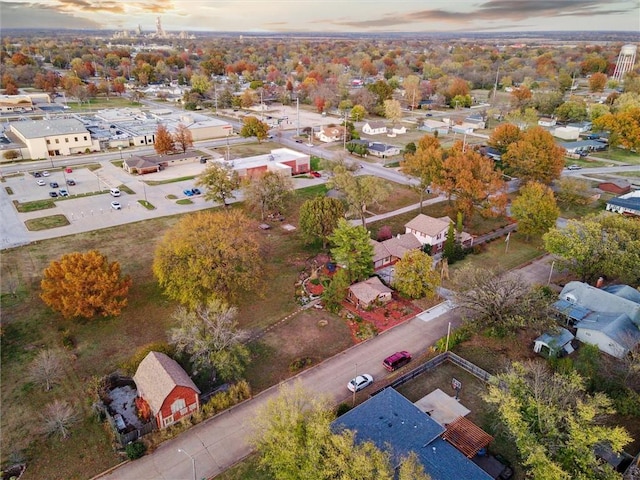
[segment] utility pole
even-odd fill
[[[497,91],[498,79],[500,66],[497,69],[496,75],[493,92],[493,96],[492,105],[495,106],[496,95]]]
[[[343,148],[346,152],[346,145],[347,127],[347,112],[345,109],[345,119],[344,123],[343,140]]]
[[[296,97],[296,103],[297,121],[296,132],[296,136],[299,136],[300,121],[299,106],[299,99],[300,98]]]

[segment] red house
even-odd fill
[[[631,192],[631,185],[628,181],[624,180],[609,180],[611,181],[602,182],[597,186],[600,190],[615,194],[616,195],[622,195]]]
[[[159,428],[164,428],[191,414],[199,409],[199,397],[200,391],[188,375],[175,360],[162,353],[152,351],[141,362],[133,378],[138,390],[138,396],[147,402]]]

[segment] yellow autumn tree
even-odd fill
[[[41,286],[42,292],[40,296],[47,306],[60,313],[65,318],[91,318],[97,316],[117,316],[127,304],[127,295],[132,282],[129,275],[122,277],[118,261],[109,263],[107,257],[95,250],[84,253],[76,252],[64,255],[60,260],[54,261],[44,270]]]

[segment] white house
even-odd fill
[[[411,233],[419,240],[422,245],[429,245],[432,247],[431,254],[436,253],[442,250],[448,233],[449,225],[453,223],[451,219],[447,216],[439,218],[430,217],[424,214],[420,214],[405,224],[405,233]],[[461,240],[463,245],[468,246],[472,244],[473,237],[465,232],[461,232]]]
[[[600,289],[581,282],[573,281],[566,284],[559,296],[559,300],[554,304],[554,308],[575,324],[576,332],[576,338],[580,341],[595,345],[602,351],[618,358],[622,358],[640,343],[640,291],[626,285],[614,285]]]
[[[396,135],[400,134],[404,134],[408,131],[407,130],[405,126],[400,126],[396,127],[393,127],[391,130],[391,134]]]
[[[449,130],[449,124],[447,123],[435,120],[425,120],[419,128],[420,130],[432,133],[437,131],[439,135],[444,135],[448,134]]]
[[[367,146],[369,153],[375,156],[382,158],[387,158],[396,155],[400,155],[400,147],[379,142],[369,142]]]
[[[565,126],[567,127],[556,127],[551,134],[555,137],[560,138],[564,140],[578,140],[580,133],[580,129],[575,127]]]
[[[538,125],[542,127],[554,127],[557,123],[555,118],[553,117],[540,117],[538,120]]]
[[[387,127],[383,122],[379,121],[375,121],[373,122],[367,122],[363,125],[362,130],[363,133],[371,135],[383,134],[387,134]]]

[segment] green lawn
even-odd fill
[[[69,225],[70,222],[68,220],[64,215],[60,214],[59,215],[55,215],[33,219],[25,221],[26,226],[29,231],[36,231],[43,230]]]
[[[601,158],[604,160],[614,160],[636,165],[640,163],[640,153],[636,152],[632,152],[628,150],[619,148],[613,148],[603,152],[594,152],[589,155],[591,156]]]

